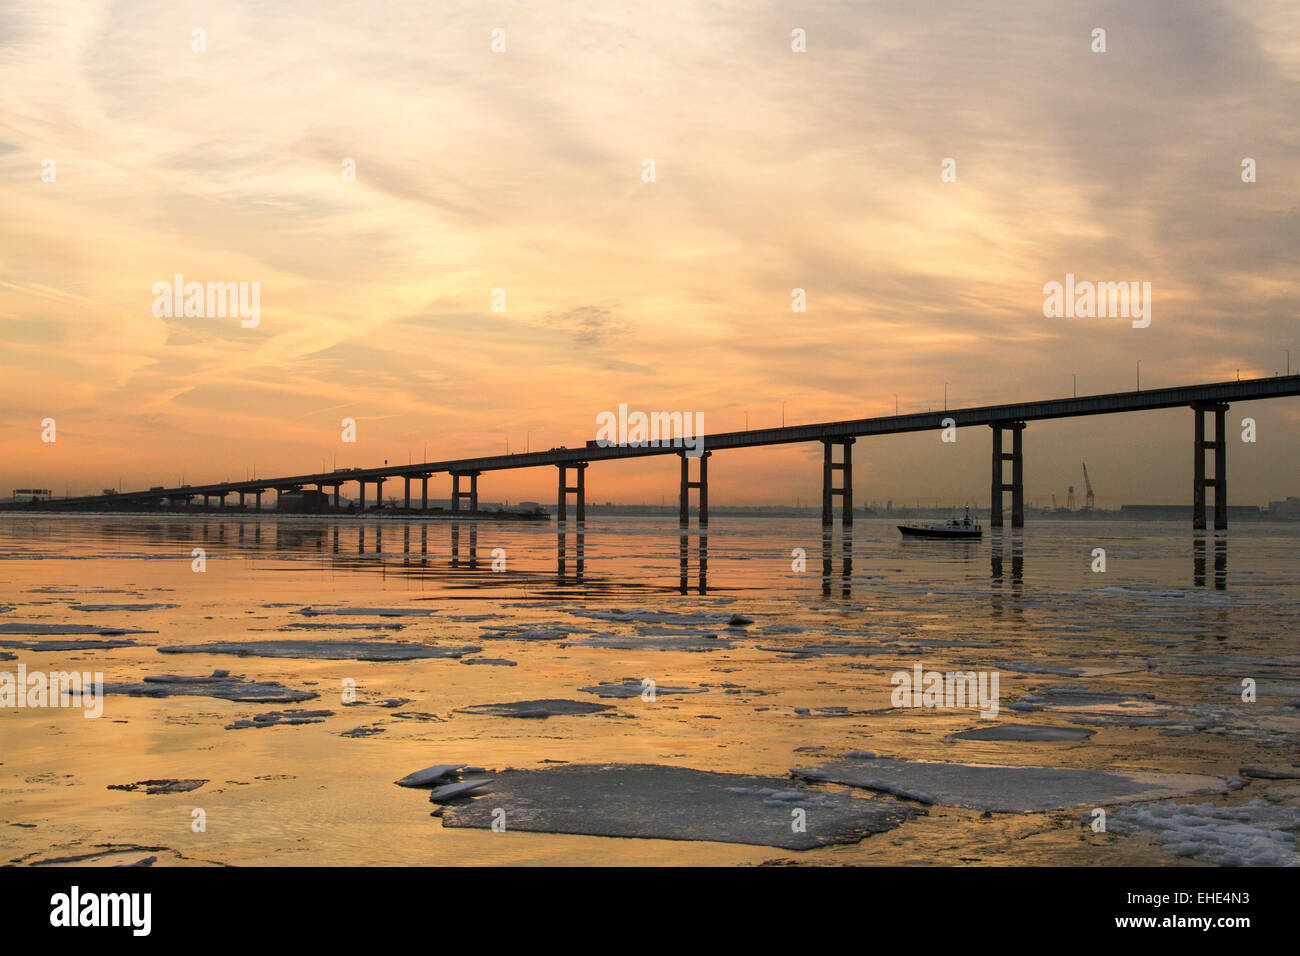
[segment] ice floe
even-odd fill
[[[411,773],[394,782],[396,785],[406,787],[417,787],[430,786],[468,766],[462,763],[454,765],[442,764],[430,766]]]
[[[446,808],[441,817],[443,826],[489,828],[504,814],[504,830],[614,837],[723,842],[801,850],[830,845],[855,843],[872,834],[886,832],[914,817],[917,809],[892,800],[810,790],[781,778],[711,772],[672,766],[635,764],[631,765],[567,765],[539,770],[508,770],[496,775],[490,796]]]
[[[281,658],[302,658],[336,660],[394,661],[431,658],[456,658],[482,650],[476,646],[439,646],[406,642],[281,640],[276,641],[220,642],[186,645],[161,646],[156,649],[162,654],[221,654]]]
[[[225,726],[227,730],[237,729],[260,728],[282,725],[303,725],[323,722],[324,718],[334,716],[331,710],[287,710],[285,711],[274,711],[255,715],[251,718],[237,720]]]
[[[1029,742],[1075,742],[1087,740],[1096,731],[1073,728],[1016,724],[1003,724],[989,727],[981,727],[951,734],[952,739],[984,741]]]
[[[102,693],[146,697],[203,696],[234,701],[277,703],[304,701],[319,696],[314,692],[292,689],[273,681],[250,681],[241,676],[231,676],[228,671],[218,670],[207,676],[163,675],[148,675],[139,683],[105,683]]]
[[[93,634],[103,636],[113,636],[131,634],[152,634],[158,631],[100,625],[50,624],[27,622],[0,622],[0,634],[13,635],[66,635]]]
[[[873,759],[849,758],[831,761],[817,767],[791,770],[792,774],[807,780],[839,783],[887,793],[904,791],[925,793],[936,804],[999,812],[1029,812],[1155,799],[1192,794],[1227,792],[1224,778],[1207,775],[1109,771],[1071,768],[1002,766],[920,761],[878,757]]]
[[[107,789],[136,792],[142,791],[148,795],[169,794],[190,792],[198,789],[208,782],[206,779],[177,779],[167,778],[138,781],[130,784],[108,785]]]
[[[429,797],[430,802],[437,803],[445,803],[467,795],[493,782],[493,778],[481,778],[479,779],[463,780],[441,785],[431,791]]]
[[[340,616],[416,617],[426,617],[436,613],[436,609],[430,608],[378,608],[356,607],[325,607],[305,606],[293,613],[308,616],[335,615]]]
[[[1257,799],[1248,804],[1232,807],[1217,807],[1210,804],[1180,804],[1170,801],[1125,806],[1112,812],[1107,822],[1108,831],[1123,834],[1139,832],[1149,837],[1175,856],[1229,866],[1300,866],[1296,837],[1286,831],[1300,828],[1300,809],[1288,806],[1277,806]]]
[[[579,688],[581,692],[590,693],[605,698],[616,698],[627,699],[640,697],[648,691],[649,685],[636,678],[625,678],[620,682],[608,682],[593,686]],[[707,687],[689,688],[655,684],[652,691],[656,695],[678,695],[707,693]]]
[[[731,640],[712,635],[669,637],[648,637],[610,634],[599,634],[566,641],[561,647],[577,646],[636,651],[663,651],[708,652],[733,647]]]
[[[92,640],[0,641],[0,646],[9,647],[32,652],[49,652],[91,650],[110,650],[128,647],[139,646],[138,642],[129,639],[111,640]]]
[[[612,706],[583,701],[560,699],[540,699],[477,705],[455,709],[456,713],[518,718],[548,718],[552,716],[578,716],[614,710]]]

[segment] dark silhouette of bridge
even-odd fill
[[[1225,416],[1230,402],[1300,396],[1300,375],[1136,391],[733,432],[702,436],[698,455],[674,442],[554,448],[544,451],[254,479],[21,503],[6,507],[39,510],[108,510],[185,502],[202,497],[207,505],[214,497],[224,509],[227,496],[238,495],[241,508],[251,494],[260,512],[262,494],[273,489],[278,495],[315,485],[318,493],[330,488],[337,508],[342,486],[357,483],[361,513],[365,512],[367,486],[374,486],[376,504],[382,503],[383,485],[390,480],[403,480],[405,509],[411,510],[412,482],[420,482],[420,512],[428,512],[428,480],[439,473],[451,476],[451,514],[469,517],[478,512],[478,477],[487,472],[548,466],[558,468],[557,520],[567,522],[569,499],[573,497],[577,522],[585,521],[585,470],[593,463],[675,453],[681,457],[680,524],[689,528],[690,490],[698,491],[698,523],[702,531],[708,524],[708,458],[723,450],[817,441],[824,445],[823,486],[823,526],[834,525],[834,498],[841,498],[840,518],[843,527],[852,526],[852,445],[861,437],[987,425],[992,431],[991,526],[1004,526],[1004,494],[1011,494],[1011,526],[1022,527],[1024,520],[1024,434],[1028,423],[1053,419],[1188,407],[1194,411],[1193,527],[1206,528],[1206,488],[1214,488],[1214,528],[1227,527],[1226,441]],[[1206,438],[1206,415],[1214,414],[1213,438]],[[1213,452],[1213,472],[1207,477],[1205,452]],[[690,462],[696,459],[696,477],[692,480]],[[1009,482],[1005,473],[1005,462],[1012,463]]]

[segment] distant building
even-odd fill
[[[1300,520],[1300,497],[1289,496],[1284,500],[1269,502],[1268,512],[1269,517],[1281,520]]]

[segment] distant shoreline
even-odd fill
[[[238,509],[199,508],[168,510],[127,509],[63,510],[56,508],[27,508],[6,504],[0,506],[0,516],[110,517],[259,519],[340,519],[444,522],[473,521],[521,523],[554,523],[554,506],[539,513],[504,511],[455,512],[445,511],[426,512],[397,510],[368,511],[363,515],[354,511],[314,512]],[[1115,510],[1085,512],[1026,508],[1026,518],[1038,521],[1099,522],[1106,521],[1183,523],[1192,520],[1191,506],[1149,506],[1150,512]],[[710,518],[802,518],[811,520],[820,518],[820,508],[710,505]],[[856,509],[853,517],[864,520],[939,519],[950,517],[964,509],[930,507],[886,510]],[[681,515],[678,506],[600,506],[587,504],[587,517],[670,518]],[[1229,520],[1255,523],[1300,524],[1300,517],[1278,515],[1250,506],[1233,506]],[[985,521],[989,520],[988,510],[972,509],[972,517]],[[693,505],[688,511],[693,518],[699,512]]]

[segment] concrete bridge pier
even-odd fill
[[[262,498],[263,490],[259,489],[255,492],[256,504],[256,509],[260,514],[262,507]]]
[[[698,480],[690,481],[690,458],[684,450],[679,453],[681,465],[679,499],[679,555],[680,573],[679,590],[683,593],[687,591],[689,568],[690,505],[690,490],[694,488],[698,493],[697,523],[698,528],[697,556],[699,593],[705,593],[707,588],[708,510],[708,462],[711,452],[705,451],[698,457]]]
[[[708,513],[708,476],[707,461],[712,453],[705,450],[698,458],[698,481],[690,481],[689,457],[683,450],[679,455],[681,465],[679,526],[684,530],[688,529],[690,524],[689,513],[690,488],[698,489],[698,524],[702,532],[707,528],[709,522]]]
[[[1021,528],[1024,524],[1023,463],[1023,449],[1022,434],[1026,423],[1022,421],[992,423],[992,475],[990,493],[990,527],[1000,528],[1004,526],[1003,509],[1004,493],[1009,490],[1012,494],[1012,528]],[[1012,432],[1012,452],[1004,453],[1003,434],[1004,429]],[[1012,480],[1009,484],[1005,482],[1004,461],[1012,461]]]
[[[403,476],[404,486],[404,508],[408,510],[410,509],[411,488],[411,477],[409,475]]]
[[[567,521],[569,494],[574,495],[575,513],[576,520],[580,525],[585,522],[585,471],[588,466],[588,462],[578,462],[573,464],[558,464],[557,511],[557,522],[562,524]],[[576,485],[568,485],[568,472],[571,468],[576,472]]]
[[[468,472],[452,472],[452,489],[451,504],[453,513],[461,510],[460,503],[463,498],[468,498],[470,502],[469,512],[478,512],[478,496],[477,481],[480,471],[470,471]],[[460,482],[462,477],[469,477],[469,491],[461,491]]]
[[[359,498],[358,505],[360,514],[364,515],[366,506],[366,482],[363,480],[359,480]]]
[[[557,574],[561,579],[566,576],[567,548],[568,499],[570,494],[574,495],[576,552],[575,573],[577,579],[581,580],[585,571],[585,472],[588,462],[578,462],[573,464],[557,464],[558,474],[557,499]],[[568,475],[570,468],[576,472],[575,484],[570,485]]]
[[[239,493],[239,506],[240,510],[244,510],[246,506],[245,497],[247,492],[241,491]]]
[[[383,505],[383,486],[386,480],[382,477],[376,480],[376,493],[375,504],[377,508],[381,508]]]
[[[822,527],[834,526],[834,497],[838,495],[841,499],[841,529],[851,528],[853,521],[852,461],[852,445],[856,442],[854,438],[823,440],[824,454],[822,508]],[[842,460],[838,462],[834,461],[833,447],[838,444],[842,447]],[[834,473],[837,471],[841,472],[841,483],[839,488],[834,487]]]
[[[428,481],[430,476],[426,474],[421,477],[422,484],[421,493],[421,508],[422,512],[427,512],[428,506]]]
[[[1226,455],[1225,418],[1229,406],[1225,403],[1198,403],[1192,405],[1194,416],[1194,483],[1193,526],[1195,530],[1206,530],[1206,506],[1205,491],[1207,487],[1214,487],[1214,530],[1223,530],[1227,528]],[[1205,415],[1214,412],[1214,440],[1206,440]],[[1214,475],[1206,478],[1205,451],[1214,451]]]

